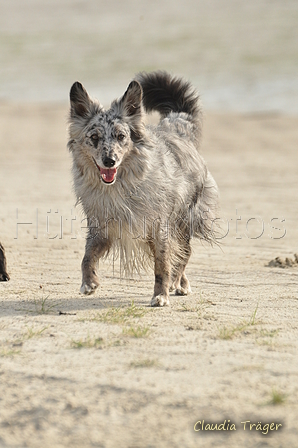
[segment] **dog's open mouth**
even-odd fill
[[[101,168],[96,162],[94,158],[93,157],[94,162],[98,169],[100,173],[102,181],[107,184],[111,184],[114,183],[116,177],[117,169],[118,168]]]
[[[100,172],[101,178],[104,183],[110,184],[114,182],[117,171],[117,168],[100,168]]]

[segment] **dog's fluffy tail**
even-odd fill
[[[191,86],[189,82],[177,77],[172,77],[169,73],[162,71],[148,73],[142,72],[136,76],[136,80],[140,83],[143,90],[143,102],[145,110],[149,112],[154,111],[158,111],[161,115],[165,117],[171,112],[183,112],[189,115],[192,121],[201,120],[201,111],[199,97],[196,91]]]

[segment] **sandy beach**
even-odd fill
[[[161,448],[166,447],[295,448],[298,441],[298,268],[295,256],[298,252],[297,200],[298,178],[298,84],[297,80],[298,4],[296,0],[199,0],[128,1],[72,0],[0,0],[0,241],[5,245],[10,282],[0,283],[0,448]],[[162,69],[189,79],[200,92],[205,112],[202,153],[220,189],[220,218],[224,236],[219,247],[210,247],[195,240],[187,273],[193,293],[187,297],[170,297],[171,307],[156,309],[148,307],[153,291],[153,272],[123,280],[119,262],[99,264],[101,285],[93,296],[82,296],[79,292],[81,281],[80,265],[84,252],[86,225],[72,190],[71,160],[66,147],[69,88],[75,80],[81,81],[90,93],[105,105],[123,93],[136,72]]]
[[[85,297],[79,294],[80,280],[80,264],[84,249],[84,231],[71,187],[70,157],[66,149],[66,127],[67,105],[2,104],[0,108],[1,143],[0,189],[1,193],[0,234],[6,250],[11,281],[0,285],[0,379],[0,447],[7,447],[164,447],[228,446],[233,447],[294,447],[297,440],[298,313],[298,267],[279,268],[265,266],[276,257],[292,257],[297,250],[297,167],[298,118],[271,114],[206,114],[202,152],[220,188],[222,225],[229,230],[220,248],[206,247],[194,241],[192,257],[187,271],[193,291],[190,297],[171,297],[171,306],[163,309],[148,308],[153,286],[153,273],[128,281],[120,278],[119,264],[100,264],[101,285],[93,296]],[[194,431],[195,422],[234,423],[236,431]],[[270,432],[244,429],[243,421],[283,424]]]

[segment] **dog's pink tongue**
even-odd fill
[[[116,168],[100,168],[100,173],[102,177],[105,182],[110,183],[113,181],[116,174],[117,170]]]

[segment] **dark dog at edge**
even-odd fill
[[[6,261],[5,253],[4,248],[0,242],[0,281],[8,281],[10,278],[7,272]]]

